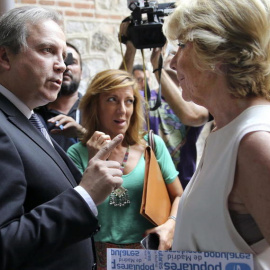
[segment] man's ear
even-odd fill
[[[10,63],[9,54],[7,50],[9,50],[6,47],[2,46],[0,46],[0,68],[3,69],[9,70],[10,68]]]

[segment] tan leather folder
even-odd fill
[[[166,222],[170,216],[171,206],[171,201],[158,163],[152,149],[148,146],[145,151],[145,175],[143,192],[141,208],[140,213],[155,225],[160,225]]]

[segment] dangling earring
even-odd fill
[[[213,72],[215,70],[215,66],[216,65],[212,64],[211,63],[210,68]]]

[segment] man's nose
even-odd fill
[[[66,71],[66,66],[63,59],[61,58],[59,59],[57,59],[54,66],[57,71],[64,73],[65,69]]]

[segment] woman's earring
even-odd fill
[[[213,72],[215,70],[215,66],[216,65],[212,64],[211,63],[210,68]]]

